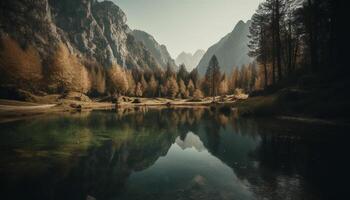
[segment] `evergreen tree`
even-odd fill
[[[208,96],[209,95],[213,97],[213,101],[215,101],[215,97],[218,93],[219,84],[221,79],[221,74],[218,60],[216,56],[214,55],[213,55],[209,63],[205,76],[205,83]]]
[[[178,81],[181,80],[182,80],[187,83],[188,82],[189,74],[187,70],[185,65],[183,64],[181,65],[180,66],[177,76]]]

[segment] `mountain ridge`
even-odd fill
[[[8,35],[20,44],[22,47],[31,46],[38,50],[41,58],[47,63],[53,55],[55,50],[61,43],[68,48],[70,53],[79,55],[79,57],[94,60],[107,69],[115,63],[126,68],[152,69],[161,67],[156,61],[147,48],[139,44],[131,34],[132,31],[127,24],[127,18],[124,12],[113,1],[81,0],[4,0],[1,1],[0,28],[0,33],[1,37]]]
[[[219,61],[222,71],[228,74],[232,72],[232,68],[235,66],[240,67],[245,64],[249,64],[252,60],[248,55],[249,50],[248,45],[249,40],[248,36],[249,32],[249,28],[251,24],[251,20],[249,20],[245,23],[241,19],[236,25],[233,30],[222,38],[216,43],[210,47],[209,47],[207,51],[197,66],[200,74],[203,75],[205,74],[209,61],[213,55],[216,55]]]
[[[205,51],[201,49],[198,49],[194,54],[185,52],[184,51],[180,53],[177,57],[175,61],[177,65],[179,65],[184,64],[186,67],[188,71],[190,71],[194,69],[198,64],[201,59],[205,53]]]
[[[144,31],[135,29],[136,30],[131,31],[131,33],[137,41],[141,42],[152,54],[158,63],[158,64],[164,68],[169,64],[173,69],[177,69],[174,59],[173,59],[168,51],[166,46],[162,44],[159,44],[154,37],[150,34]]]

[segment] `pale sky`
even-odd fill
[[[207,50],[212,45],[218,41],[228,33],[232,31],[237,22],[240,20],[246,21],[251,18],[258,5],[263,0],[113,0],[126,14],[128,19],[127,24],[133,29],[137,29],[145,31],[154,36],[158,42],[167,46],[168,50],[173,58],[183,51],[193,53],[199,49]]]

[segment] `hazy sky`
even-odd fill
[[[143,30],[153,35],[158,42],[166,45],[173,58],[183,51],[193,53],[198,49],[202,49],[206,50],[224,36],[228,33],[232,31],[236,23],[240,20],[246,21],[251,17],[258,5],[263,0],[112,0],[126,13],[128,20],[128,24],[130,28]]]

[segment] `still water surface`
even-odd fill
[[[143,110],[135,112],[127,110],[117,112],[105,111],[58,115],[0,124],[0,169],[1,199],[24,199],[47,200],[51,199],[80,200],[144,200],[153,199],[180,200],[221,199],[225,200],[286,199],[331,199],[339,195],[342,188],[338,177],[342,169],[339,165],[339,152],[343,151],[342,138],[345,134],[342,127],[298,123],[273,119],[255,119],[239,118],[226,114],[217,113],[204,109],[184,109]]]

